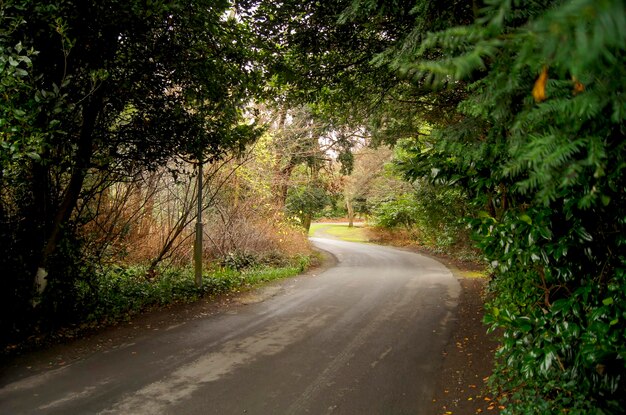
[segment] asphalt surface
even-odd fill
[[[31,373],[23,367],[12,367],[0,375],[0,414],[394,414],[429,414],[432,410],[432,398],[443,360],[442,353],[449,339],[461,287],[450,271],[437,261],[417,254],[380,246],[313,238],[313,244],[337,257],[337,265],[317,275],[291,279],[264,288],[263,300],[229,308],[222,312],[141,336],[133,341],[74,362],[62,368]]]

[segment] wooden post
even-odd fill
[[[203,175],[202,168],[202,161],[199,161],[198,166],[198,172],[197,185],[198,195],[197,200],[198,206],[195,234],[194,259],[195,263],[195,283],[198,288],[202,288],[202,266],[203,244],[203,234],[202,211],[202,196],[203,192],[202,175]]]

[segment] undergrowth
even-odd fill
[[[82,331],[130,320],[133,316],[152,308],[166,306],[178,303],[190,303],[202,298],[243,291],[267,282],[298,275],[310,267],[315,258],[308,255],[299,255],[280,265],[258,264],[237,269],[230,267],[216,266],[204,271],[201,288],[196,287],[193,267],[160,267],[151,279],[147,277],[148,266],[138,265],[126,266],[114,265],[101,269],[89,282],[77,281],[75,286],[76,298],[74,318],[62,327],[56,327],[53,332],[41,327],[31,334],[29,338],[4,346],[4,353],[10,353],[14,350],[26,349],[55,339],[72,338]]]
[[[308,256],[298,256],[286,264],[278,267],[266,265],[256,265],[248,267],[215,267],[204,272],[201,288],[196,287],[194,281],[194,273],[192,268],[163,268],[154,279],[146,279],[146,268],[142,266],[125,267],[115,266],[108,269],[96,278],[96,285],[91,287],[83,287],[82,303],[89,307],[89,311],[84,317],[85,322],[123,319],[152,306],[161,306],[178,302],[192,302],[201,297],[217,295],[249,288],[262,283],[299,274],[308,268],[312,259]]]
[[[400,228],[388,228],[377,226],[367,228],[368,237],[371,242],[380,244],[404,247],[417,247],[436,255],[442,255],[456,260],[475,264],[481,268],[484,268],[485,263],[480,251],[473,246],[471,242],[464,237],[459,237],[454,243],[448,244],[443,244],[431,243],[422,239],[414,232]]]

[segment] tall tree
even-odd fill
[[[494,385],[500,390],[506,413],[561,413],[594,414],[621,413],[626,402],[626,337],[624,327],[626,280],[626,261],[623,255],[625,225],[624,162],[626,155],[624,95],[626,72],[623,62],[626,51],[626,10],[622,1],[580,1],[533,2],[490,1],[477,22],[436,32],[421,40],[416,48],[407,48],[393,57],[391,64],[404,74],[438,84],[460,81],[468,83],[468,97],[460,106],[458,122],[434,132],[429,144],[417,143],[403,167],[409,177],[462,185],[484,211],[474,222],[479,244],[493,267],[494,276],[488,322],[505,330]],[[433,52],[444,55],[433,60]]]
[[[461,186],[481,212],[473,224],[479,243],[495,270],[489,321],[505,330],[495,384],[501,390],[506,413],[622,413],[626,394],[626,357],[624,327],[626,267],[624,256],[624,159],[625,153],[624,57],[626,46],[626,11],[622,0],[518,1],[501,0],[454,2],[349,0],[329,2],[254,2],[253,14],[265,37],[271,40],[269,57],[278,73],[274,81],[295,89],[303,99],[317,100],[320,112],[344,114],[334,118],[339,122],[367,126],[375,137],[392,141],[405,136],[415,141],[401,165],[409,179],[426,179],[438,186]],[[424,121],[435,129],[422,137]]]
[[[353,130],[367,126],[376,143],[383,142],[392,143],[402,137],[412,136],[425,121],[440,122],[453,120],[457,103],[466,95],[461,87],[440,90],[436,95],[422,82],[389,69],[388,54],[394,55],[409,35],[414,42],[429,31],[471,21],[474,13],[472,1],[420,2],[417,6],[413,0],[375,1],[338,0],[319,2],[240,0],[238,4],[240,16],[254,28],[259,47],[263,50],[261,61],[272,78],[267,90],[274,100],[312,104],[313,110],[338,129],[348,126]]]
[[[2,268],[10,271],[3,273],[3,306],[10,308],[1,313],[4,327],[6,316],[15,316],[32,297],[42,293],[47,281],[50,293],[70,288],[76,271],[76,255],[80,256],[74,233],[75,225],[83,220],[78,209],[98,187],[102,175],[112,180],[161,165],[176,154],[194,159],[219,158],[226,150],[239,148],[256,137],[255,126],[243,121],[242,109],[257,82],[257,76],[249,63],[251,50],[245,46],[250,36],[242,24],[228,15],[230,1],[98,1],[10,0],[0,3],[3,89],[7,84],[2,124],[2,175],[1,240],[11,253],[0,260]],[[58,295],[51,307],[61,306]],[[37,273],[34,293],[32,278]]]

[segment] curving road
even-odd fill
[[[317,275],[294,278],[265,288],[266,298],[262,301],[230,308],[223,312],[138,338],[135,342],[87,357],[63,368],[27,376],[24,368],[11,368],[0,375],[0,413],[11,414],[391,414],[427,414],[430,407],[435,380],[442,363],[442,351],[448,339],[460,289],[458,282],[443,265],[427,257],[391,248],[326,239],[312,238],[313,244],[337,257],[337,265]]]

